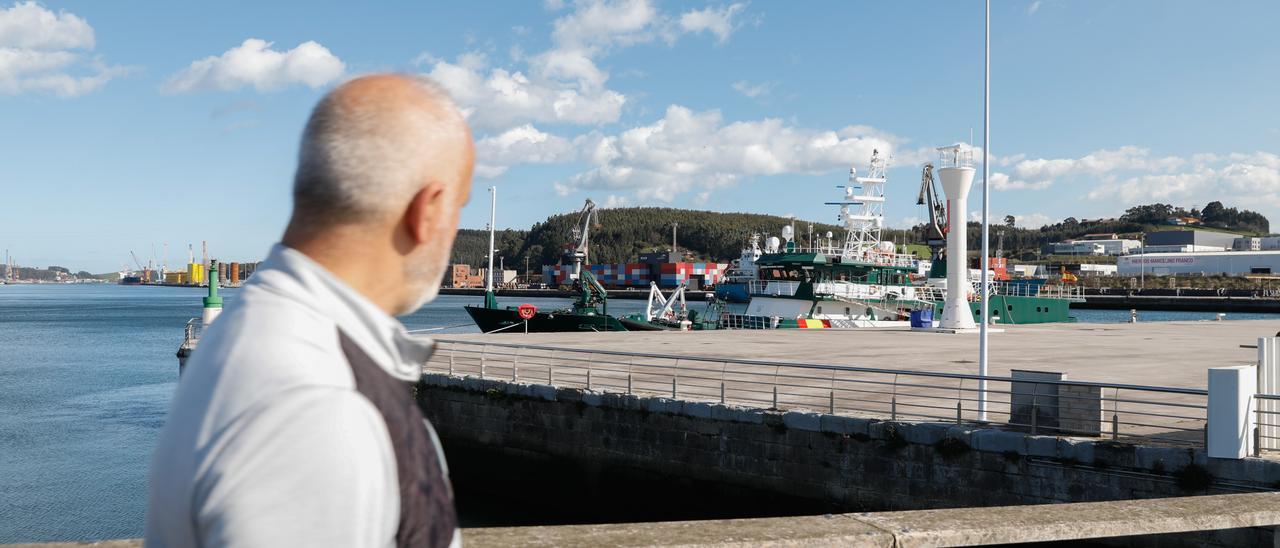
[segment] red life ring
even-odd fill
[[[536,306],[529,304],[522,304],[517,307],[517,311],[520,318],[526,320],[532,319],[536,314],[537,310]]]

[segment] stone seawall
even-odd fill
[[[577,462],[607,475],[609,470],[643,470],[661,477],[695,480],[820,502],[831,511],[891,510],[1098,501],[1274,490],[1280,483],[1280,463],[1262,459],[1226,460],[1208,459],[1202,450],[1134,445],[1079,438],[1057,438],[962,425],[898,422],[803,412],[784,412],[656,397],[595,393],[584,390],[427,374],[418,386],[418,399],[447,446],[479,447],[517,457],[538,455]]]

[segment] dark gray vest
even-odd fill
[[[385,421],[396,459],[400,498],[399,526],[396,534],[397,545],[403,547],[445,547],[450,544],[458,525],[452,491],[443,460],[443,453],[439,452],[430,425],[423,416],[413,397],[412,383],[400,380],[388,374],[339,329],[340,344],[353,372],[357,391],[371,401]]]

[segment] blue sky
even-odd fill
[[[186,244],[207,240],[214,256],[229,260],[257,260],[278,237],[287,219],[297,137],[310,107],[323,92],[352,75],[387,70],[427,73],[442,81],[468,113],[478,142],[478,175],[462,226],[482,228],[487,220],[486,186],[499,186],[499,227],[524,227],[553,213],[576,209],[586,197],[611,205],[656,205],[770,213],[833,221],[835,213],[822,205],[853,163],[864,168],[870,148],[890,149],[894,157],[886,215],[892,226],[908,225],[924,215],[915,202],[920,168],[935,146],[981,138],[982,2],[586,2],[430,3],[225,3],[213,8],[175,3],[0,3],[0,242],[25,265],[60,265],[99,272],[121,268],[133,249],[144,261],[168,242],[170,265],[184,262]],[[1119,215],[1128,205],[1159,200],[1189,207],[1217,199],[1280,219],[1280,43],[1273,38],[1279,2],[1078,2],[994,1],[992,41],[993,214],[1013,214],[1029,226],[1064,218]]]

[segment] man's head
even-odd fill
[[[327,94],[314,109],[303,134],[293,192],[295,208],[283,242],[312,257],[392,314],[412,312],[437,294],[458,226],[459,212],[469,196],[475,152],[468,126],[445,92],[428,79],[388,74],[355,78]]]

